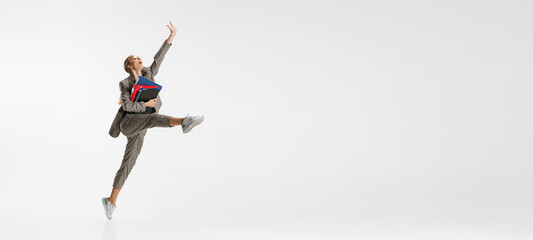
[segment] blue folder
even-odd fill
[[[154,82],[143,77],[139,76],[139,80],[136,85],[142,85],[157,86],[161,91],[162,87],[162,86]]]

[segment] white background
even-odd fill
[[[533,235],[532,150],[533,116],[532,107],[533,3],[528,1],[78,1],[0,1],[0,63],[2,71],[2,110],[0,121],[0,239],[423,239],[531,239]],[[113,221],[106,220],[99,198],[108,196],[126,144],[126,137],[112,138],[107,133],[118,107],[118,82],[128,76],[121,65],[129,54],[139,54],[147,65],[168,35],[167,20],[173,21],[179,30],[155,80],[163,85],[161,113],[178,117],[205,114],[205,122],[186,135],[178,128],[149,129],[141,154],[118,199]]]

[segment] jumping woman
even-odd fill
[[[176,28],[171,22],[167,26],[170,30],[170,35],[155,55],[153,63],[148,67],[144,67],[142,61],[139,56],[133,55],[128,56],[124,62],[124,70],[130,75],[119,83],[120,91],[120,102],[121,106],[118,110],[109,132],[110,135],[115,138],[119,136],[121,131],[127,138],[127,142],[126,147],[121,165],[116,174],[114,179],[112,191],[110,196],[102,198],[102,203],[104,207],[107,218],[112,220],[112,214],[116,207],[116,202],[118,195],[134,165],[143,145],[144,136],[146,135],[147,129],[155,127],[173,127],[181,124],[183,133],[188,133],[193,128],[203,122],[204,116],[191,116],[187,115],[184,119],[158,114],[162,104],[159,96],[146,102],[135,102],[131,101],[132,88],[138,81],[140,76],[155,82],[155,77],[163,60],[165,55],[172,44],[172,41],[177,32]]]

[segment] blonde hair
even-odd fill
[[[130,61],[130,60],[133,55],[129,55],[124,61],[124,69],[127,73],[131,75],[132,74],[128,66],[131,64]],[[119,96],[119,100],[118,104],[121,105],[122,105],[122,102]]]
[[[128,66],[131,64],[130,61],[130,60],[133,55],[129,55],[125,60],[124,63],[124,69],[127,73],[131,74],[130,70]]]

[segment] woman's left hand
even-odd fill
[[[176,27],[172,24],[173,23],[169,21],[170,25],[167,25],[167,26],[170,30],[171,31],[170,35],[166,41],[167,41],[167,43],[171,44],[173,39],[177,32],[177,31]]]
[[[177,32],[177,30],[175,26],[173,25],[171,21],[169,21],[170,25],[167,25],[167,26],[171,32],[170,34],[171,36],[175,36]]]

